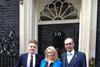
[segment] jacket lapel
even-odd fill
[[[26,53],[23,59],[25,60],[24,66],[25,65],[27,67],[27,63],[28,53]]]
[[[66,52],[64,62],[65,66],[63,67],[66,67],[68,64],[67,58],[67,54]]]
[[[35,67],[37,67],[38,61],[38,55],[36,53],[35,58],[36,58]]]
[[[76,50],[75,53],[70,62],[70,63],[74,63],[76,60],[78,56]]]

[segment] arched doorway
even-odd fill
[[[39,48],[39,52],[40,54],[44,52],[45,48],[51,45],[53,45],[58,51],[60,55],[63,51],[64,53],[64,46],[63,42],[65,38],[65,37],[70,36],[74,38],[77,45],[75,47],[76,50],[78,50],[78,46],[79,30],[79,14],[78,16],[79,12],[78,9],[74,7],[74,6],[71,2],[64,0],[54,0],[51,2],[47,3],[44,7],[40,12],[38,24],[38,36]]]

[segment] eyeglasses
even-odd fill
[[[67,43],[64,45],[72,45],[72,43]]]

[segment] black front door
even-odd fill
[[[51,45],[55,47],[58,51],[59,55],[63,52],[65,51],[64,48],[64,43],[63,43],[65,38],[69,36],[74,38],[75,40],[76,46],[75,44],[75,49],[78,50],[78,45],[79,31],[79,24],[77,23],[74,23],[70,24],[61,24],[47,25],[39,25],[38,28],[38,35],[39,49],[39,54],[44,53],[46,47],[50,46]]]

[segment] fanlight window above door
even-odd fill
[[[41,10],[40,17],[40,21],[45,21],[56,20],[60,20],[73,19],[78,19],[78,10],[73,6],[74,5],[69,2],[64,1],[66,0],[54,0],[56,1],[51,2],[53,3],[47,4],[43,10],[42,12]]]

